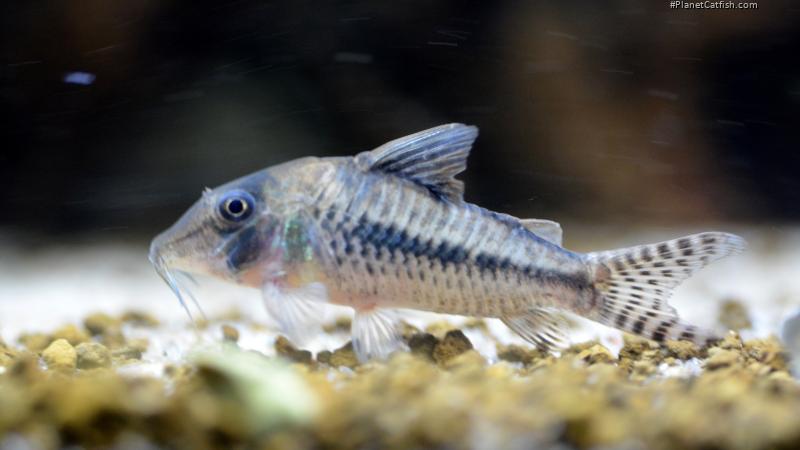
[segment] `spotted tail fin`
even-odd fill
[[[746,248],[746,242],[740,237],[732,234],[717,232],[705,232],[659,243],[589,254],[588,258],[595,265],[595,284],[602,297],[597,310],[592,318],[606,325],[661,342],[665,340],[687,340],[703,345],[718,338],[713,332],[696,327],[680,320],[675,309],[668,305],[668,300],[677,286],[695,272],[710,263],[723,257],[740,253]]]

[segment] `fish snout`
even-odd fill
[[[151,241],[149,252],[149,259],[157,271],[174,270],[201,275],[226,276],[224,256],[214,250],[220,245],[212,230],[204,229],[200,227],[186,227],[184,223],[180,222],[158,235]]]
[[[173,267],[177,265],[181,265],[182,254],[186,252],[182,250],[182,240],[177,238],[172,231],[172,229],[168,229],[155,237],[151,242],[148,256],[149,260],[157,270],[162,270],[169,267]]]
[[[161,233],[152,240],[150,244],[148,258],[151,263],[155,266],[160,265],[161,249],[162,245]]]

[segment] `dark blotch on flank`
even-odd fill
[[[421,238],[417,239],[417,243],[416,247],[412,249],[412,253],[419,256],[425,256],[431,259],[430,255],[432,254],[431,241],[429,240],[424,240]]]
[[[691,242],[689,239],[683,238],[678,241],[678,248],[681,249],[686,249],[690,247],[691,247]]]
[[[354,238],[358,238],[361,242],[368,242],[367,238],[371,231],[371,225],[368,223],[366,218],[363,215],[359,220],[357,224],[350,233]]]
[[[689,249],[684,249],[682,253],[683,256],[692,256],[694,252],[693,251],[691,248],[687,248]]]
[[[387,237],[385,241],[385,246],[389,249],[394,249],[399,247],[403,244],[406,239],[406,234],[401,230],[395,230],[393,225],[387,226]]]
[[[451,246],[446,242],[442,242],[431,256],[440,261],[443,267],[445,267],[449,264],[457,265],[466,260],[467,254],[463,247],[457,245]]]
[[[415,236],[412,238],[405,241],[403,246],[400,249],[405,252],[414,254],[420,257],[417,250],[420,245],[419,238]]]
[[[644,317],[640,317],[638,321],[633,324],[632,331],[633,333],[638,335],[642,332],[647,321],[648,320]]]
[[[682,340],[686,340],[693,341],[695,338],[695,334],[688,330],[681,333],[680,338]]]
[[[666,336],[665,331],[659,328],[653,332],[652,339],[655,341],[659,342],[663,342],[664,341]]]
[[[467,253],[463,247],[459,246],[453,246],[447,254],[442,257],[447,261],[456,265],[460,264],[467,259]]]
[[[428,259],[432,268],[436,262],[444,269],[449,264],[461,264],[469,260],[469,252],[463,246],[450,243],[446,241],[434,245],[432,240],[426,240],[418,236],[411,236],[405,231],[391,226],[371,221],[365,215],[360,217],[352,230],[341,229],[344,240],[344,252],[350,256],[355,250],[352,240],[358,240],[361,244],[363,256],[369,255],[368,245],[372,247],[376,255],[381,255],[383,250],[387,251],[392,262],[396,259],[395,253],[398,249],[401,255]],[[473,264],[482,273],[487,272],[496,280],[498,270],[509,271],[535,279],[539,282],[561,285],[580,290],[589,287],[591,283],[586,274],[570,274],[547,270],[530,266],[517,266],[510,259],[487,253],[479,253],[466,267],[470,277]],[[624,269],[624,264],[620,261],[614,262]],[[332,217],[333,211],[327,213]]]
[[[669,258],[671,257],[671,253],[669,248],[667,244],[659,244],[657,250],[658,248],[659,255],[664,258]]]
[[[449,248],[446,242],[443,241],[434,249],[428,254],[429,258],[433,259],[437,259],[441,261],[443,266],[446,266],[447,262],[446,263],[445,257],[449,252]]]
[[[626,315],[622,314],[618,314],[615,322],[617,327],[620,328],[624,328],[625,325],[628,319]]]
[[[480,253],[476,258],[476,263],[482,270],[486,270],[493,271],[497,268],[498,264],[497,258],[495,256],[484,253]]]

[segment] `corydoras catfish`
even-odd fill
[[[329,303],[353,307],[352,343],[359,360],[385,356],[399,345],[397,309],[406,308],[452,314],[497,318],[529,342],[547,348],[563,347],[567,341],[565,314],[575,314],[621,330],[661,342],[668,339],[692,341],[702,345],[717,336],[681,320],[667,301],[678,284],[708,263],[746,248],[743,238],[722,232],[705,232],[654,244],[582,254],[561,247],[561,225],[547,220],[518,218],[482,208],[463,201],[463,183],[454,177],[463,171],[478,128],[461,124],[447,124],[404,137],[353,157],[303,158],[268,168],[206,192],[172,227],[153,239],[149,258],[180,299],[182,293],[174,276],[176,272],[205,274],[261,290],[268,310],[290,338],[296,339],[310,329],[318,315],[315,303]]]

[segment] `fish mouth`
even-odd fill
[[[197,325],[197,321],[188,304],[185,299],[184,294],[188,297],[204,321],[207,321],[207,317],[192,291],[187,288],[186,284],[181,282],[175,275],[180,275],[185,279],[196,285],[197,284],[193,277],[187,272],[170,268],[160,251],[160,246],[156,238],[151,245],[148,258],[155,269],[160,278],[168,285],[193,324]]]

